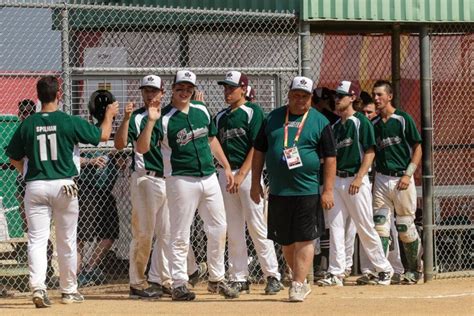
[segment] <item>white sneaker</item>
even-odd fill
[[[306,283],[298,283],[300,282],[293,281],[289,290],[289,301],[292,302],[303,302],[306,297],[311,293],[311,288],[309,284],[305,282]]]
[[[340,277],[330,274],[325,278],[317,281],[317,284],[320,286],[343,286],[343,281]]]

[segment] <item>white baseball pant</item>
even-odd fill
[[[352,272],[354,250],[355,240],[355,239],[357,232],[356,226],[351,218],[348,218],[348,219],[345,226],[345,246],[346,260],[345,271],[347,272]]]
[[[400,247],[398,241],[398,232],[396,228],[395,223],[394,215],[392,212],[391,219],[391,235],[393,247],[393,250],[389,251],[388,257],[387,257],[395,273],[402,274],[404,273],[404,268],[401,259],[400,251]],[[371,273],[374,269],[369,260],[363,248],[361,247],[359,252],[360,266],[362,273]]]
[[[130,246],[129,266],[130,286],[137,289],[144,289],[148,287],[147,281],[145,273],[150,254],[154,235],[156,238],[155,246],[150,270],[152,277],[150,281],[169,285],[171,282],[171,275],[168,261],[170,256],[169,251],[170,234],[169,217],[169,210],[167,204],[165,179],[148,175],[141,171],[132,172],[131,181],[132,216],[131,223],[132,239]]]
[[[395,212],[397,216],[411,216],[415,218],[417,198],[415,183],[413,177],[411,177],[409,187],[405,190],[399,190],[396,188],[400,178],[384,175],[380,173],[376,173],[373,192],[373,208],[376,209],[386,208],[390,211],[390,215],[387,219],[387,221],[392,222],[393,215]]]
[[[150,268],[148,275],[148,281],[149,281],[163,285],[164,287],[171,288],[172,286],[172,281],[171,277],[163,281],[160,271],[159,262],[161,261],[168,266],[168,271],[171,271],[171,262],[167,259],[171,256],[167,254],[171,251],[169,248],[166,252],[162,249],[157,251],[154,249],[158,249],[160,241],[156,238],[154,243],[154,247],[152,253]],[[192,274],[198,270],[198,267],[193,249],[190,244],[187,259],[187,272],[188,276]]]
[[[363,247],[369,255],[369,259],[374,266],[377,272],[388,271],[393,271],[391,266],[384,255],[380,239],[374,227],[372,206],[371,187],[368,176],[365,176],[363,180],[358,194],[352,195],[349,194],[349,187],[355,177],[340,178],[342,177],[336,177],[334,189],[334,200],[335,204],[333,208],[329,210],[325,210],[329,225],[330,233],[330,255],[328,272],[334,275],[342,276],[346,267],[346,252],[345,229],[347,220],[351,218],[356,228]]]
[[[217,177],[214,173],[206,177],[172,176],[166,178],[166,187],[170,211],[171,237],[171,270],[173,281],[173,289],[186,284],[188,280],[187,267],[187,258],[190,242],[190,229],[194,218],[195,210],[198,209],[199,214],[204,223],[204,228],[207,238],[207,254],[209,277],[209,281],[220,281],[224,279],[225,275],[224,257],[226,238],[226,221],[224,204]]]
[[[267,238],[267,223],[262,199],[258,205],[250,199],[251,177],[251,171],[246,177],[240,185],[238,193],[232,194],[226,191],[226,179],[224,170],[220,167],[219,172],[219,182],[224,200],[226,213],[228,241],[229,265],[228,273],[230,281],[237,281],[242,282],[248,280],[249,273],[248,268],[248,252],[245,233],[246,224],[257,254],[259,262],[265,277],[273,276],[280,281],[280,274],[278,271],[278,263],[273,242]],[[233,170],[234,176],[239,170]]]
[[[45,283],[47,268],[47,245],[50,234],[51,219],[54,219],[56,236],[60,281],[60,292],[70,294],[77,292],[77,249],[76,238],[79,208],[77,197],[69,197],[62,190],[62,186],[74,184],[73,179],[62,179],[60,180],[39,180],[27,182],[24,202],[28,228],[28,254],[30,281],[31,291],[47,289]]]

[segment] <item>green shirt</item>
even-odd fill
[[[208,176],[215,173],[215,167],[208,139],[208,137],[216,136],[217,130],[204,103],[196,101],[192,101],[190,105],[188,114],[181,112],[170,104],[165,107],[162,111],[161,124],[163,134],[162,151],[165,164],[165,176],[174,175],[200,177]]]
[[[405,171],[411,161],[412,153],[412,146],[422,141],[415,124],[412,118],[406,113],[397,109],[389,118],[386,123],[379,117],[373,121],[376,140],[376,171],[380,172],[397,171]]]
[[[270,187],[270,193],[274,195],[285,196],[297,196],[319,194],[319,176],[320,160],[321,156],[335,156],[335,149],[333,135],[328,121],[323,115],[313,108],[310,108],[299,139],[297,146],[303,166],[290,170],[288,167],[286,161],[282,160],[284,144],[284,126],[287,106],[283,106],[272,111],[264,121],[263,125],[254,145],[255,149],[266,153],[265,157],[266,167],[268,172]],[[294,115],[290,114],[288,128],[288,146],[293,146],[296,134],[301,122],[303,115]]]
[[[263,122],[264,114],[262,110],[257,104],[247,102],[233,110],[229,107],[220,111],[214,118],[214,121],[218,131],[217,137],[230,164],[233,170],[240,168],[244,162],[248,154],[252,147],[254,141]]]
[[[162,137],[161,129],[158,122],[155,124],[150,141],[150,150],[144,154],[137,153],[135,149],[140,134],[144,129],[148,120],[148,113],[147,108],[143,107],[132,112],[128,130],[128,142],[132,143],[134,151],[132,162],[132,170],[137,171],[141,171],[145,170],[157,172],[157,176],[163,176],[163,163],[162,154],[160,150],[160,140]]]
[[[15,160],[22,160],[26,155],[27,161],[24,172],[25,181],[44,180],[50,180],[71,178],[79,174],[80,162],[78,143],[91,144],[96,145],[100,142],[101,132],[99,128],[76,116],[72,116],[60,111],[54,112],[42,112],[34,114],[30,116],[22,122],[15,132],[6,150],[6,155]]]
[[[336,142],[337,158],[337,170],[353,173],[357,173],[361,165],[365,151],[375,146],[374,130],[372,124],[367,117],[359,112],[356,112],[343,123],[341,118],[333,125],[334,134]]]

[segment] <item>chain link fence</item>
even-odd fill
[[[24,99],[36,100],[35,83],[39,77],[52,73],[64,79],[63,90],[64,110],[92,121],[87,106],[90,94],[97,89],[110,89],[120,103],[121,112],[128,101],[134,101],[136,109],[144,105],[138,88],[140,79],[147,74],[158,74],[164,79],[166,93],[162,103],[169,103],[173,75],[179,69],[190,69],[197,74],[198,89],[204,92],[205,101],[213,115],[224,106],[222,88],[216,84],[228,70],[240,70],[249,76],[250,85],[256,89],[256,100],[266,112],[285,103],[290,79],[300,72],[298,19],[291,13],[268,13],[120,6],[69,5],[34,1],[12,1],[0,5],[0,15],[7,23],[8,29],[0,35],[6,42],[5,53],[0,62],[0,143],[4,148],[18,124],[18,102]],[[436,208],[435,263],[439,273],[472,270],[473,186],[472,168],[473,110],[468,98],[473,76],[473,26],[447,27],[432,32],[433,68],[433,115],[435,131],[434,156],[435,184],[441,193],[435,197]],[[78,180],[80,187],[80,216],[78,232],[81,268],[96,272],[81,280],[82,286],[113,282],[128,283],[128,254],[130,239],[130,149],[118,153],[109,141],[98,148],[81,147],[82,172]],[[378,79],[391,79],[391,36],[386,34],[346,35],[328,33],[311,35],[311,75],[317,86],[333,89],[341,79],[360,81],[362,89],[370,93],[372,84]],[[0,194],[3,198],[3,210],[0,214],[0,283],[19,290],[28,290],[28,273],[24,219],[22,215],[21,198],[24,188],[5,156],[0,152],[1,176]],[[418,34],[401,34],[401,107],[413,116],[421,130]],[[192,245],[197,262],[206,261],[205,236],[200,218],[196,217],[192,230]],[[53,246],[48,246],[48,286],[57,286],[58,269]],[[262,281],[262,275],[251,240],[248,237],[250,277],[256,282]],[[114,122],[116,128],[123,119],[120,115]],[[419,170],[415,179],[421,185]],[[281,268],[284,262],[280,253],[279,259]]]
[[[474,268],[474,137],[474,104],[471,99],[474,74],[474,24],[466,26],[436,26],[431,29],[432,69],[433,137],[433,159],[434,181],[434,217],[435,233],[434,239],[435,263],[437,277],[461,276],[472,275]]]

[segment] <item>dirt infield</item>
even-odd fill
[[[242,294],[238,300],[226,300],[214,294],[207,293],[205,284],[198,285],[196,289],[197,297],[196,301],[190,302],[172,302],[168,297],[155,301],[143,301],[129,300],[127,285],[112,285],[86,289],[82,291],[87,300],[83,304],[65,305],[59,303],[59,297],[57,292],[50,292],[54,305],[47,309],[36,309],[31,302],[30,296],[20,295],[10,298],[0,298],[0,315],[91,315],[95,314],[110,315],[178,314],[193,315],[347,315],[448,315],[474,315],[474,279],[461,279],[439,280],[413,286],[391,286],[385,287],[377,286],[351,286],[356,278],[351,278],[351,285],[340,288],[320,288],[314,285],[313,290],[304,303],[287,303],[287,289],[275,296],[263,296],[263,285],[253,285],[251,294]]]

